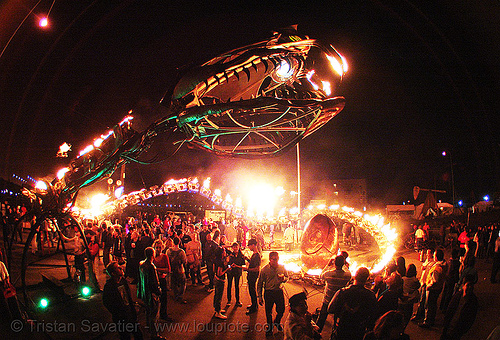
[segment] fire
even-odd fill
[[[292,254],[280,254],[279,263],[283,265],[288,272],[300,273],[302,270],[302,266],[298,263],[302,264],[301,260],[300,259],[300,253],[294,253]]]
[[[322,214],[326,214],[331,218],[336,220],[351,223],[357,228],[361,228],[372,236],[378,246],[380,254],[377,260],[369,263],[348,259],[349,265],[349,269],[352,273],[356,272],[359,267],[368,267],[372,273],[380,272],[394,256],[396,252],[395,244],[398,238],[398,235],[395,229],[385,222],[383,217],[379,215],[372,215],[364,214],[349,207],[332,206],[328,208],[322,207],[311,207],[311,210],[320,210]],[[332,257],[340,254],[341,249],[339,248],[337,254],[322,254],[308,255],[297,253],[280,255],[280,261],[289,272],[305,274],[309,276],[319,276],[324,266],[328,261]]]
[[[348,258],[350,272],[354,272],[362,266],[369,268],[374,273],[381,271],[396,253],[396,244],[398,237],[396,230],[386,223],[381,215],[371,215],[362,213],[352,208],[338,205],[327,206],[322,205],[317,207],[312,206],[303,212],[307,214],[323,214],[342,223],[350,223],[358,230],[362,229],[371,236],[378,247],[379,257],[375,260],[367,258],[365,263]],[[196,178],[184,178],[179,180],[171,179],[165,182],[160,188],[154,187],[149,190],[145,189],[127,194],[114,201],[109,203],[109,211],[119,208],[123,209],[129,205],[133,205],[152,197],[160,195],[167,195],[171,193],[185,191],[198,192],[226,210],[230,211],[237,217],[243,216],[250,219],[262,212],[257,209],[248,209],[245,214],[242,199],[238,196],[233,203],[233,198],[228,193],[224,198],[220,189],[210,190],[210,177],[201,182]],[[332,248],[322,254],[312,253],[308,255],[299,253],[288,253],[280,254],[280,263],[284,265],[287,270],[292,273],[316,276],[320,274],[323,267],[340,248]],[[275,195],[279,196],[283,190],[279,187],[275,189],[271,187],[262,187],[256,186],[255,204],[266,201],[268,210],[271,205],[274,209],[274,204],[263,199]],[[204,183],[200,188],[199,182]]]

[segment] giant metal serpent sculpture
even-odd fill
[[[34,189],[24,189],[25,194],[31,198],[36,221],[32,228],[23,252],[21,280],[24,289],[29,245],[41,224],[46,219],[53,221],[62,237],[63,220],[69,220],[83,234],[82,226],[69,212],[81,188],[108,177],[120,166],[128,162],[140,161],[139,157],[149,148],[158,136],[168,134],[173,137],[173,144],[180,146],[187,143],[221,156],[251,157],[263,157],[275,155],[291,147],[321,127],[343,109],[346,100],[335,93],[347,69],[346,60],[331,46],[298,34],[294,26],[275,33],[270,39],[230,51],[186,72],[173,89],[170,96],[163,99],[159,109],[163,117],[150,125],[145,131],[137,132],[132,128],[133,112],[107,133],[100,136],[51,181],[40,182]],[[94,276],[94,286],[98,286],[89,263],[90,277]]]

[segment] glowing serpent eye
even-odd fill
[[[295,65],[293,65],[288,61],[284,59],[283,59],[277,67],[274,76],[275,74],[275,80],[280,82],[284,82],[291,78],[294,74],[295,70]]]

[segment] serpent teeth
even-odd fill
[[[247,76],[248,81],[250,81],[250,71],[246,68],[243,69],[243,70]]]
[[[264,65],[265,69],[265,73],[267,73],[268,69],[268,61],[264,59],[261,59],[261,60]]]
[[[257,66],[254,62],[252,62],[252,66],[255,70],[257,72],[258,71]]]

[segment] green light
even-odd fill
[[[91,289],[89,287],[85,286],[83,288],[82,286],[81,292],[84,297],[88,297],[91,293]]]
[[[42,298],[39,303],[39,306],[44,309],[45,308],[47,307],[49,303],[48,299],[44,298]]]

